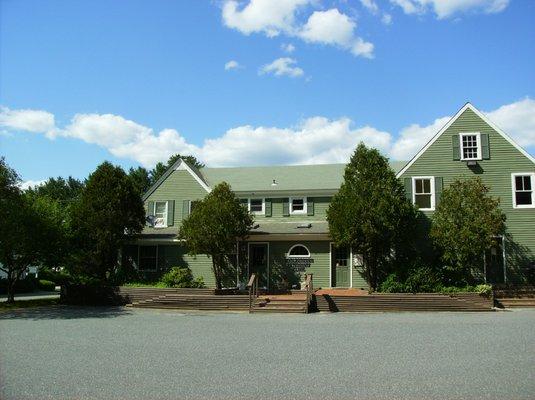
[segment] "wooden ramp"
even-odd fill
[[[494,293],[496,305],[502,308],[528,308],[535,307],[535,286],[519,286],[517,287],[509,287],[495,288]]]

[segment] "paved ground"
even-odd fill
[[[0,313],[0,399],[170,399],[185,398],[208,399],[264,399],[273,398],[296,399],[433,399],[533,399],[535,395],[535,310],[488,313],[410,313],[267,315],[197,313],[191,314],[161,311],[112,308],[56,308]]]

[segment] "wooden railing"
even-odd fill
[[[251,276],[247,285],[248,290],[249,294],[249,312],[252,312],[252,307],[253,309],[254,302],[258,296],[258,278],[257,276],[254,272]]]
[[[306,274],[305,280],[306,298],[306,308],[305,312],[307,313],[309,312],[310,304],[311,303],[314,291],[313,284],[313,275],[311,272],[310,274]]]

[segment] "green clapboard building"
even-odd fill
[[[146,227],[136,241],[126,247],[123,252],[123,262],[130,262],[148,275],[157,275],[173,266],[188,266],[196,277],[202,277],[208,286],[214,286],[210,257],[204,255],[190,256],[177,235],[182,220],[187,218],[196,201],[201,199],[217,184],[224,181],[230,184],[233,190],[255,217],[255,225],[246,241],[237,243],[235,253],[228,256],[233,269],[224,285],[230,287],[243,286],[254,271],[260,276],[260,285],[272,290],[298,287],[304,273],[314,273],[314,287],[368,288],[361,275],[359,257],[346,248],[336,248],[330,240],[326,214],[330,200],[342,183],[345,164],[227,168],[203,168],[198,171],[179,159],[144,195],[145,206],[153,224]],[[491,195],[501,198],[501,206],[507,217],[507,234],[497,240],[497,246],[484,255],[486,281],[497,283],[520,283],[533,273],[535,268],[535,160],[468,102],[409,162],[391,162],[391,166],[405,185],[407,195],[422,211],[423,219],[431,219],[442,190],[455,179],[479,176],[491,189]],[[422,243],[423,248],[430,243]]]

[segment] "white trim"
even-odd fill
[[[332,288],[332,252],[333,242],[329,242],[329,264],[328,262],[329,268],[329,287]]]
[[[269,290],[270,280],[270,243],[268,242],[248,242],[247,245],[247,258],[248,280],[250,277],[250,265],[251,261],[250,254],[250,245],[253,244],[266,244],[267,246],[266,265],[267,263],[267,290]]]
[[[349,254],[350,260],[349,264],[350,272],[350,283],[349,287],[352,288],[353,286],[353,251],[351,246],[349,249]]]
[[[511,177],[512,199],[512,204],[514,209],[526,209],[535,208],[535,172],[526,172],[524,173],[511,173]],[[516,186],[515,177],[518,176],[529,176],[531,183],[531,205],[516,205]]]
[[[463,161],[471,161],[476,160],[474,161],[482,160],[481,136],[481,132],[460,132],[459,134],[459,138],[460,160]],[[464,158],[463,140],[462,140],[464,136],[476,136],[476,144],[477,154],[475,158]]]
[[[168,211],[169,201],[161,200],[155,200],[154,203],[154,220],[155,222],[153,228],[158,229],[164,228],[168,227],[167,221],[168,217]],[[156,215],[157,203],[165,203],[165,217],[163,218],[164,222],[164,223],[165,224],[156,226]]]
[[[482,113],[470,103],[466,103],[439,131],[396,175],[399,179],[420,157],[464,112],[468,109],[472,111],[493,129],[505,139],[526,157],[535,164],[535,158],[530,155],[502,130],[491,121]]]
[[[265,215],[265,198],[261,197],[250,197],[252,198],[248,198],[248,211],[252,213],[254,215]],[[251,200],[261,200],[262,202],[262,210],[260,211],[252,212],[251,209]]]
[[[184,170],[188,171],[197,182],[209,193],[211,192],[211,188],[190,168],[187,163],[182,160],[181,159],[181,163],[174,169],[177,170]]]
[[[305,196],[296,196],[292,197],[289,197],[289,211],[290,215],[300,215],[307,214],[307,197]],[[303,210],[299,210],[295,211],[293,209],[293,200],[295,200],[296,199],[302,199],[303,201]]]
[[[435,209],[436,204],[435,199],[435,177],[433,176],[414,176],[416,177],[412,177],[412,201],[413,205],[416,205],[416,198],[415,181],[418,179],[426,179],[430,180],[431,202],[431,207],[429,208],[419,208],[419,210],[424,211],[434,211]]]
[[[310,258],[311,256],[310,250],[304,245],[300,243],[297,243],[290,247],[290,248],[286,254],[286,257],[289,258]],[[298,246],[303,247],[307,250],[308,254],[309,255],[292,255],[290,254],[293,249]]]

